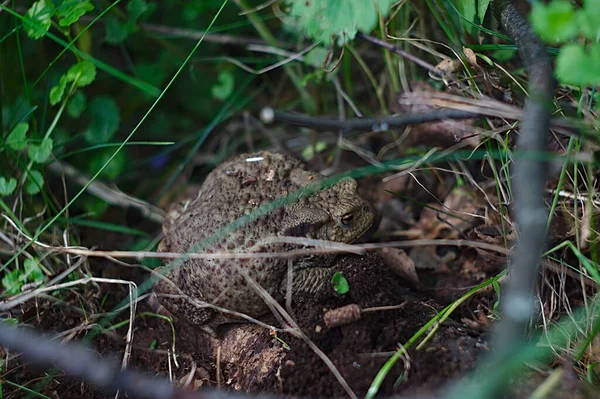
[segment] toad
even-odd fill
[[[282,301],[288,286],[288,258],[282,257],[229,258],[219,257],[217,253],[249,253],[284,252],[303,247],[302,242],[291,242],[284,237],[306,238],[351,243],[373,227],[376,213],[373,206],[358,195],[356,180],[346,178],[320,190],[316,188],[325,177],[317,173],[308,171],[300,161],[288,155],[266,152],[238,155],[222,164],[209,173],[195,199],[174,208],[165,219],[163,226],[164,238],[159,247],[160,252],[193,252],[217,255],[210,259],[186,259],[175,268],[167,266],[158,270],[163,276],[155,283],[154,292],[162,306],[178,318],[201,327],[214,335],[215,328],[221,324],[241,321],[231,314],[218,312],[206,303],[256,318],[269,312],[269,308],[248,279],[253,280],[277,301]],[[292,295],[311,293],[320,289],[331,280],[335,255],[305,255],[292,259]],[[188,296],[203,302],[206,306],[196,306],[183,297]]]

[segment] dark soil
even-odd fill
[[[176,323],[176,341],[177,367],[168,353],[173,343],[173,333],[167,321],[152,317],[137,317],[131,366],[167,377],[170,369],[174,381],[185,381],[194,362],[197,370],[191,381],[197,387],[217,387],[255,393],[287,394],[296,396],[345,397],[345,391],[325,364],[304,341],[287,333],[280,333],[278,337],[290,346],[289,351],[265,329],[248,325],[234,325],[224,332],[224,341],[213,340],[200,331],[180,323]],[[343,274],[350,284],[349,293],[340,296],[331,289],[314,296],[297,300],[293,305],[294,317],[305,333],[330,359],[358,396],[364,396],[374,377],[398,346],[405,342],[436,314],[437,304],[410,290],[402,280],[385,268],[377,255],[369,254],[364,257],[349,256],[342,258],[335,268]],[[431,392],[474,367],[476,359],[487,345],[480,335],[452,320],[440,327],[435,336],[423,350],[409,349],[405,358],[392,367],[380,391],[383,395]],[[29,306],[21,316],[29,314],[33,320],[36,308],[40,329],[64,331],[65,324],[78,328],[85,320],[81,312],[39,301],[37,307]],[[106,397],[85,383],[71,381],[56,371],[37,388],[46,395],[59,398]],[[355,303],[362,309],[403,304],[402,308],[362,313],[359,320],[328,329],[323,322],[324,311]],[[10,372],[3,377],[12,381],[30,381],[27,386],[32,388],[42,381],[44,374],[34,368],[18,366],[14,360],[4,367]],[[92,341],[97,350],[106,355],[121,354],[124,347],[122,340],[116,335],[99,335]],[[229,339],[237,330],[252,332],[252,344],[228,349],[238,352],[239,360],[232,364],[226,363]],[[5,397],[16,397],[24,391],[5,387]],[[98,302],[92,288],[86,301]],[[280,355],[276,359],[265,357],[268,352]],[[137,313],[147,310],[145,304],[140,304]],[[224,355],[217,361],[216,348]],[[119,295],[111,295],[112,300],[117,304]],[[276,323],[274,318],[265,318],[268,323]],[[121,298],[127,295],[126,289],[121,291]]]
[[[435,315],[440,306],[429,300],[425,300],[404,286],[402,281],[382,266],[378,257],[372,254],[363,258],[344,258],[337,266],[350,283],[350,292],[343,297],[331,294],[323,302],[317,298],[308,298],[297,310],[296,315],[300,324],[315,343],[325,351],[358,396],[365,395],[374,377],[389,357],[390,351],[395,351],[398,345],[406,342]],[[385,394],[400,393],[429,392],[439,388],[440,384],[462,374],[473,367],[476,359],[486,345],[482,337],[452,321],[440,328],[434,339],[422,350],[409,349],[406,361],[399,361],[390,372],[380,392]],[[291,345],[295,350],[290,351],[282,368],[283,392],[294,395],[327,396],[341,396],[345,393],[327,368],[308,347],[296,339]],[[401,309],[364,313],[359,321],[343,326],[315,333],[315,326],[323,324],[323,311],[354,303],[363,309],[382,306],[395,305],[406,302]]]

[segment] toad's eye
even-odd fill
[[[343,227],[350,227],[352,224],[354,217],[355,216],[351,213],[345,215],[340,218],[340,222]]]

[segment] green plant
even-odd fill
[[[561,51],[556,60],[556,75],[561,83],[579,86],[600,84],[600,0],[584,0],[582,8],[576,8],[572,3],[564,0],[554,0],[546,4],[538,1],[533,4],[531,15],[532,26],[545,41],[555,44],[562,44]]]
[[[19,122],[12,130],[7,137],[2,147],[0,147],[0,152],[5,150],[12,151],[16,154],[27,149],[27,155],[30,161],[22,180],[26,193],[33,195],[39,193],[44,183],[43,175],[39,170],[32,168],[36,164],[43,164],[51,156],[53,145],[53,141],[50,137],[45,137],[41,140],[34,137],[27,137],[30,125],[26,122]],[[7,178],[3,176],[0,179],[0,195],[5,196],[11,195],[15,190],[17,186],[17,180],[12,176]]]
[[[14,160],[18,159],[19,152],[26,150],[29,161],[27,165],[21,164],[22,172],[21,182],[24,186],[26,193],[33,195],[39,193],[44,184],[44,179],[41,171],[34,165],[42,165],[51,157],[54,147],[54,141],[51,136],[68,100],[79,88],[87,86],[95,80],[96,74],[96,66],[89,61],[80,59],[60,77],[58,84],[51,89],[49,95],[49,101],[50,105],[62,104],[53,121],[44,134],[40,134],[37,130],[37,123],[33,123],[34,128],[30,132],[30,121],[35,114],[35,107],[31,108],[11,130],[0,149],[10,151]],[[34,3],[23,16],[6,9],[22,21],[24,30],[31,39],[38,40],[45,36],[53,23],[69,40],[71,26],[76,23],[86,12],[93,10],[93,5],[88,1],[65,1],[59,6],[48,0],[41,0]],[[16,172],[14,176],[4,177],[0,180],[0,194],[4,196],[12,194],[17,188]],[[68,108],[68,115],[75,116],[81,113],[83,100],[80,94],[77,98],[78,102]],[[31,103],[32,93],[26,92],[27,100],[23,99],[17,101]]]
[[[489,8],[491,0],[455,0],[456,5],[458,10],[462,16],[468,23],[473,24],[477,24],[482,23]]]
[[[307,36],[314,40],[328,44],[335,40],[340,46],[355,38],[356,32],[370,33],[377,25],[379,16],[385,17],[389,12],[394,0],[324,0],[298,1],[288,0],[290,19],[288,23],[296,26],[305,31]]]
[[[332,278],[332,282],[333,288],[337,293],[343,295],[349,292],[349,284],[345,278],[340,272],[335,272]]]
[[[156,7],[156,3],[148,3],[144,0],[130,0],[127,4],[127,15],[122,14],[118,17],[114,15],[109,15],[106,19],[105,41],[111,44],[119,44],[126,40],[131,34],[139,31],[138,20],[147,17],[152,13]]]
[[[26,259],[23,265],[23,269],[17,268],[5,273],[4,277],[2,279],[2,285],[8,295],[13,295],[18,294],[25,283],[30,282],[38,285],[44,282],[44,275],[40,267],[37,259]]]

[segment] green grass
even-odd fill
[[[155,223],[130,226],[109,212],[92,214],[85,208],[86,191],[96,182],[115,184],[124,192],[164,208],[183,181],[202,180],[204,170],[244,148],[280,146],[298,154],[312,154],[318,143],[322,160],[333,163],[352,151],[373,164],[334,175],[302,193],[293,193],[233,222],[190,251],[199,251],[229,232],[240,229],[261,215],[347,177],[382,176],[415,168],[437,167],[432,175],[455,173],[455,185],[464,186],[485,197],[487,222],[499,225],[505,247],[510,247],[509,234],[513,231],[512,184],[513,162],[521,157],[543,160],[561,167],[549,198],[550,216],[546,229],[552,231],[556,214],[567,218],[573,234],[552,243],[543,258],[600,283],[596,198],[598,162],[593,153],[598,136],[591,126],[596,109],[592,99],[597,92],[564,85],[555,103],[557,117],[567,116],[587,122],[580,136],[571,136],[564,153],[523,154],[511,146],[519,124],[490,117],[476,122],[477,133],[505,130],[484,138],[476,149],[429,152],[429,148],[403,148],[403,131],[325,135],[317,131],[293,127],[260,127],[251,119],[264,106],[351,118],[357,108],[368,117],[396,113],[399,93],[421,82],[441,92],[450,88],[471,99],[501,91],[521,107],[527,78],[516,57],[502,59],[493,53],[517,49],[487,18],[480,22],[461,15],[453,1],[400,2],[368,33],[388,41],[435,66],[445,58],[463,61],[449,77],[430,74],[397,55],[357,40],[343,48],[318,46],[332,57],[325,64],[338,66],[332,73],[296,59],[272,71],[255,75],[239,68],[240,61],[258,71],[280,61],[283,56],[249,50],[243,45],[221,45],[205,41],[207,32],[262,39],[270,50],[300,51],[314,43],[303,35],[303,28],[280,16],[283,8],[269,8],[239,15],[254,6],[243,0],[174,3],[170,5],[147,0],[148,7],[157,6],[172,34],[162,35],[134,26],[125,41],[111,46],[104,42],[112,17],[124,28],[132,12],[124,1],[101,3],[81,21],[67,28],[58,25],[56,16],[45,36],[34,41],[25,33],[30,25],[24,10],[9,2],[0,6],[4,18],[0,23],[0,56],[9,62],[0,71],[3,139],[19,122],[29,122],[27,146],[42,144],[44,139],[53,139],[52,155],[43,163],[36,163],[27,148],[16,149],[1,141],[0,151],[6,162],[0,166],[0,176],[19,180],[15,192],[0,198],[1,213],[15,226],[3,225],[2,234],[22,240],[18,247],[3,252],[0,272],[21,271],[26,257],[43,259],[52,277],[65,269],[65,257],[49,253],[33,243],[94,247],[121,245],[128,251],[142,244],[153,248],[159,228]],[[589,348],[599,333],[596,298],[590,295],[575,299],[587,305],[571,313],[561,309],[546,329],[531,331],[531,344],[519,349],[519,356],[496,375],[483,375],[482,391],[472,390],[472,397],[491,393],[502,376],[521,371],[521,361],[547,361],[552,356],[548,350],[536,351],[535,343],[543,342],[560,353],[572,351],[574,366],[594,381],[596,364],[588,358]],[[504,271],[469,290],[439,312],[386,361],[372,383],[367,398],[375,397],[386,378],[397,378],[390,372],[405,350],[422,350],[442,323],[469,299],[490,286],[502,297],[499,281]],[[47,173],[38,195],[28,195],[25,190],[31,176],[56,160],[68,163],[90,178],[81,189],[67,179]],[[69,81],[62,102],[51,107],[48,96],[70,67],[85,59],[98,69],[93,84],[78,86],[78,78]],[[101,96],[111,98],[118,107],[117,115],[100,108],[101,121],[112,120],[117,126],[113,135],[103,142],[90,141],[93,100]],[[114,320],[131,299],[126,297],[86,335],[87,341],[108,330],[115,331],[131,322]],[[223,73],[232,76],[234,89],[224,100],[212,97],[212,88]],[[33,388],[3,379],[3,393],[8,386],[39,397],[52,374]],[[125,237],[122,242],[89,242],[89,237],[103,237],[107,231]],[[125,162],[110,180],[102,176],[103,172],[124,154]],[[80,116],[72,116],[75,93],[84,94],[85,106]],[[478,51],[478,66],[466,62],[463,47]],[[91,161],[110,151],[100,168],[90,169]],[[137,288],[138,296],[148,291],[154,282],[150,278]],[[249,115],[234,134],[230,130],[246,111]],[[138,23],[152,22],[152,10],[140,16]],[[187,34],[205,32],[193,45]],[[423,208],[432,208],[426,203],[410,198],[403,203],[421,204]],[[96,126],[94,132],[112,130],[108,123]],[[175,268],[185,260],[185,255],[168,265]],[[546,48],[553,56],[560,53],[558,46]],[[439,215],[454,216],[453,210],[440,210]],[[201,7],[197,15],[185,7]],[[201,155],[211,157],[206,161],[197,161]],[[499,317],[494,308],[489,317]],[[332,79],[339,81],[339,92]],[[430,154],[423,164],[423,154]]]

